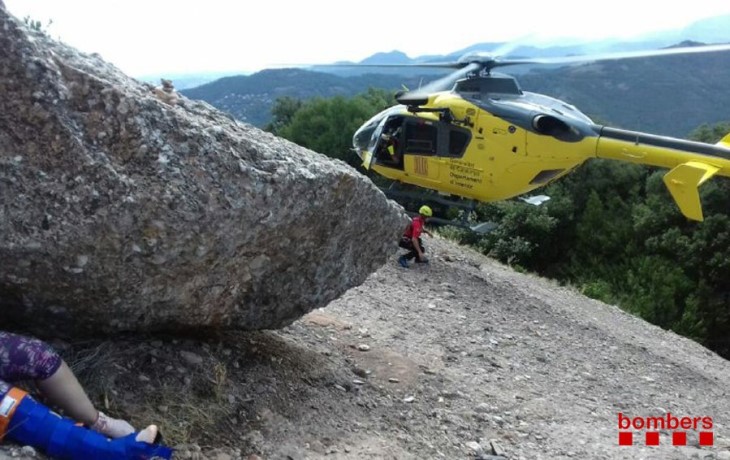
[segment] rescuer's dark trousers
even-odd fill
[[[417,263],[421,263],[422,261],[419,257],[411,239],[403,236],[399,242],[399,247],[403,248],[409,251],[408,253],[403,256],[408,262],[415,257]],[[418,241],[419,245],[424,255],[426,251],[421,238],[419,236]]]

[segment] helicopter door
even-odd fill
[[[415,117],[405,120],[403,137],[404,145],[405,169],[415,180],[424,180],[428,183],[438,183],[440,170],[444,160],[437,156],[439,145],[439,122],[434,120]]]

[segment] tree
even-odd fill
[[[266,125],[264,129],[275,134],[279,135],[282,129],[290,124],[296,112],[300,110],[304,104],[302,100],[287,96],[277,98],[271,110],[272,116],[272,121]]]
[[[357,168],[361,165],[361,161],[352,151],[352,137],[356,130],[367,120],[391,104],[387,101],[394,99],[392,93],[383,90],[370,88],[367,92],[351,98],[339,96],[331,98],[316,98],[304,102],[289,98],[278,99],[274,107],[274,119],[270,126],[272,132],[300,145],[334,158],[340,159]]]
[[[713,125],[705,124],[702,125],[690,133],[690,139],[702,142],[711,143],[716,143],[725,136],[730,133],[730,121],[726,122],[721,122]]]

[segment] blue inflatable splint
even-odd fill
[[[162,445],[136,441],[137,432],[118,439],[111,439],[90,429],[77,425],[71,420],[57,414],[35,400],[22,390],[13,387],[0,402],[0,439],[6,437],[23,445],[29,445],[41,450],[54,459],[65,460],[143,460],[161,459],[168,460],[172,457],[172,449]]]

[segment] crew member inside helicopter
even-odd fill
[[[377,153],[377,157],[378,162],[384,165],[403,169],[403,160],[400,145],[401,128],[400,123],[400,119],[396,119],[397,123],[389,122],[389,124],[384,127],[383,132],[380,137]]]

